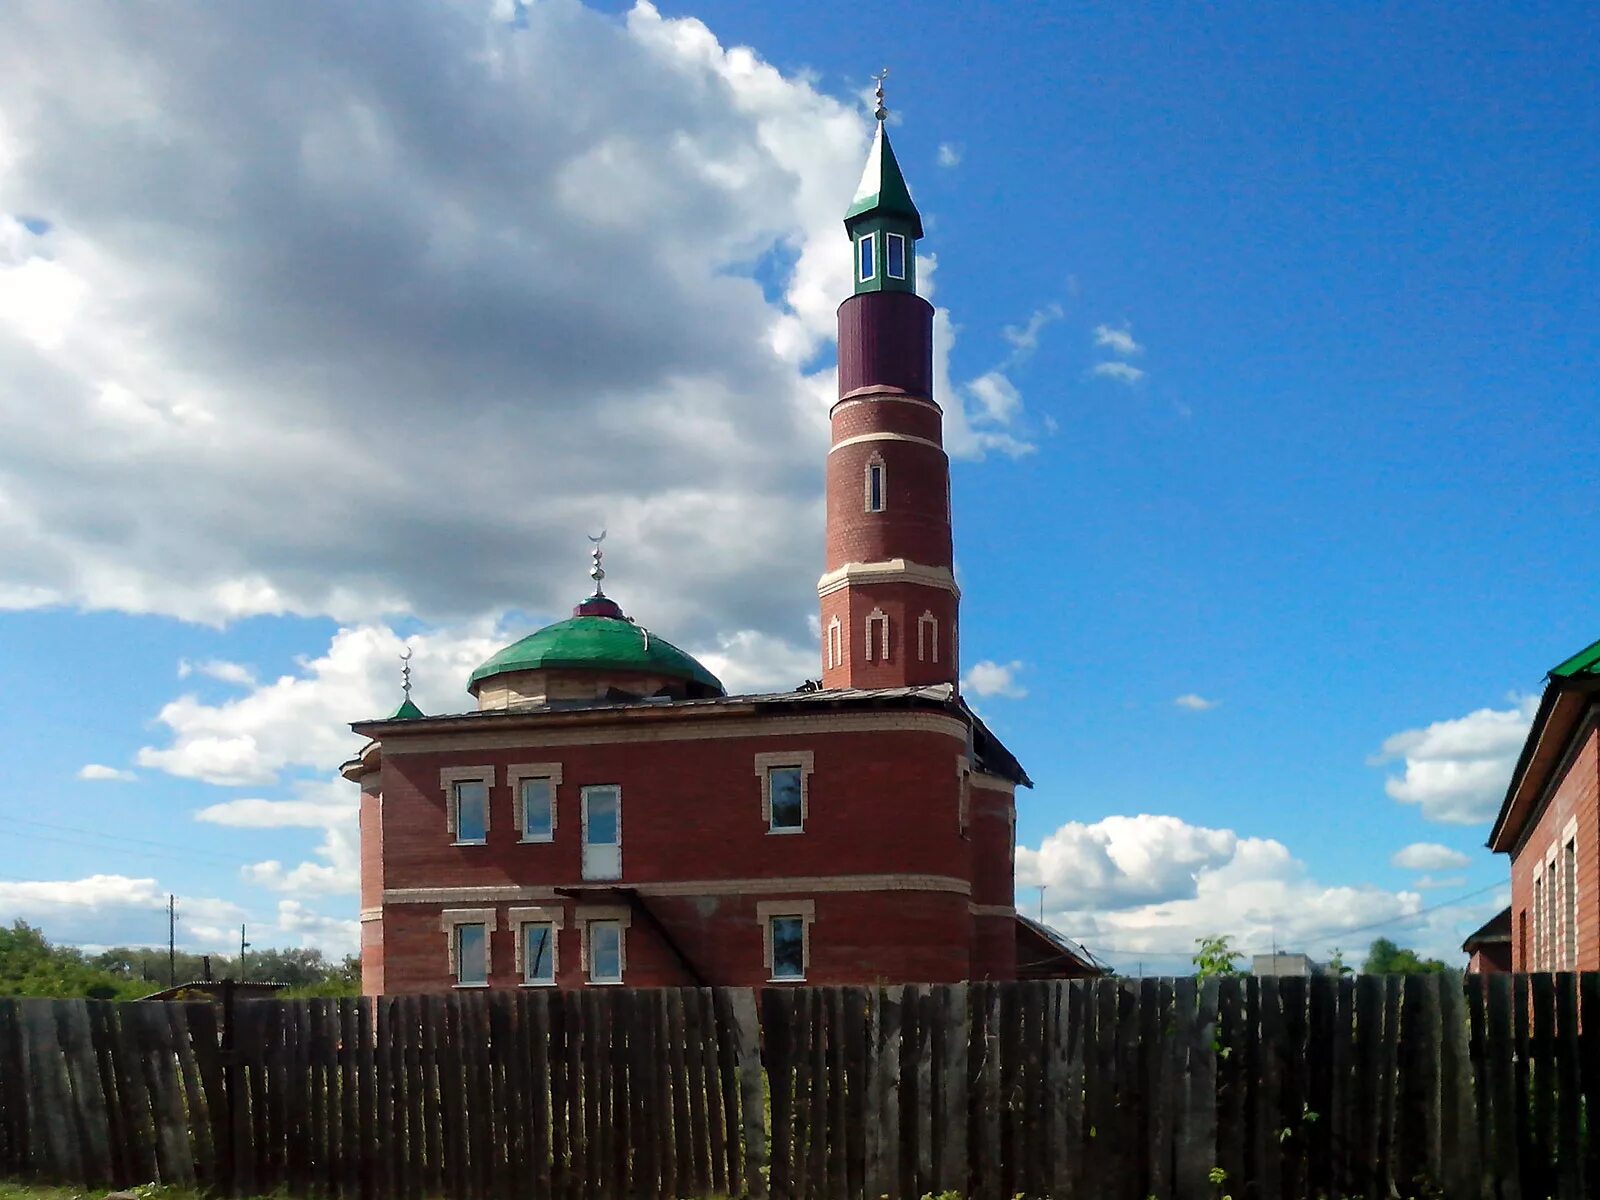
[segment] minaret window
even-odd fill
[[[886,506],[885,491],[885,466],[881,457],[874,455],[867,465],[865,480],[865,510],[870,513],[883,512]]]
[[[874,234],[865,234],[857,240],[858,268],[858,282],[866,282],[875,279],[877,272]]]
[[[919,661],[927,661],[930,655],[933,663],[937,664],[939,660],[938,635],[938,622],[931,612],[924,612],[918,621],[918,631],[917,640]]]
[[[835,616],[830,622],[827,628],[826,643],[826,653],[827,667],[832,668],[842,666],[842,626],[839,618]]]
[[[874,610],[868,617],[866,623],[866,635],[865,658],[869,662],[874,660],[875,642],[879,653],[878,656],[884,663],[890,660],[889,617],[880,610]]]
[[[902,280],[906,279],[906,245],[904,235],[895,233],[885,233],[885,265],[887,277],[891,279]]]

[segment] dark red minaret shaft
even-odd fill
[[[958,681],[958,594],[953,575],[948,460],[942,445],[942,414],[932,395],[932,307],[915,292],[915,244],[924,232],[880,118],[863,180],[844,222],[851,237],[855,292],[838,311],[839,398],[832,410],[832,443],[828,460],[826,564],[820,583],[823,678],[825,687],[889,687]]]

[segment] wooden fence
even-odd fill
[[[1018,1195],[1127,1200],[1365,1196],[1575,1198],[1600,1191],[1600,975],[1440,976],[1341,979],[1158,979],[878,988],[521,991],[339,1001],[241,1001],[228,1018],[208,1004],[0,1000],[0,1173],[91,1184],[194,1183],[219,1193],[394,1198],[763,1196],[871,1199],[948,1192],[1004,1200]]]

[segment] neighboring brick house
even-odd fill
[[[839,310],[839,386],[828,465],[825,572],[819,582],[821,682],[787,693],[731,697],[699,662],[628,618],[605,592],[597,547],[594,594],[566,619],[500,651],[470,676],[477,711],[429,718],[408,701],[391,717],[352,726],[372,740],[343,773],[360,785],[362,974],[368,993],[430,991],[456,987],[894,982],[1015,978],[1020,943],[1030,976],[1082,973],[1093,966],[1014,913],[1014,791],[1028,776],[958,694],[957,588],[952,568],[948,463],[932,386],[932,308],[915,293],[915,245],[923,230],[880,119],[863,183],[847,214],[856,289]]]
[[[1552,670],[1487,846],[1511,857],[1511,963],[1515,971],[1600,970],[1600,821],[1600,736],[1596,736],[1600,707],[1600,645],[1599,641]]]
[[[1469,956],[1467,972],[1483,974],[1504,973],[1512,971],[1512,910],[1507,906],[1464,940],[1461,951]]]

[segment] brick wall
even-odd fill
[[[825,686],[873,688],[953,682],[959,678],[959,650],[956,625],[959,604],[954,594],[943,588],[907,582],[853,584],[821,598],[822,648]],[[827,664],[827,632],[834,618],[839,619],[843,662],[835,668]],[[867,656],[868,618],[877,611],[888,617],[889,653],[886,660],[882,652],[881,624],[874,623],[872,654]],[[937,626],[925,629],[919,658],[919,621],[924,613],[932,613]],[[938,645],[937,657],[931,648],[936,632]]]
[[[1546,870],[1553,850],[1559,879],[1565,830],[1575,831],[1576,867],[1576,925],[1577,971],[1600,970],[1600,742],[1593,727],[1584,726],[1564,774],[1560,776],[1550,798],[1512,855],[1512,953],[1515,970],[1570,969],[1561,956],[1560,924],[1566,911],[1558,893],[1556,906],[1557,926],[1553,941],[1554,957],[1535,958],[1534,951],[1536,925],[1533,910],[1534,876],[1540,866]]]

